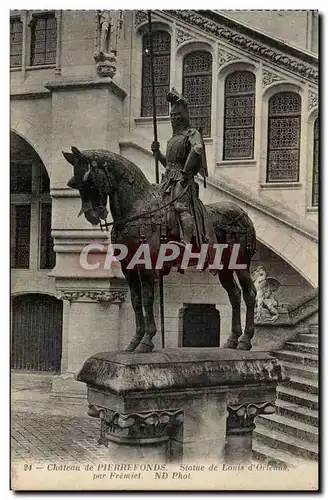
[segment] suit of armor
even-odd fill
[[[205,177],[207,173],[204,145],[202,135],[198,130],[190,128],[187,104],[184,98],[173,89],[168,95],[168,100],[171,104],[171,121],[173,134],[167,145],[166,156],[160,152],[158,143],[153,143],[152,149],[157,158],[166,168],[160,188],[164,198],[168,202],[179,197],[174,203],[174,209],[178,217],[181,241],[185,244],[189,244],[194,235],[197,247],[204,243],[217,243],[213,227],[205,208],[199,198],[199,188],[194,178],[199,172]]]

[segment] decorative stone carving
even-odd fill
[[[61,299],[71,301],[75,301],[81,299],[90,299],[94,301],[101,302],[123,302],[126,298],[126,292],[122,291],[67,291],[63,291],[60,297]]]
[[[227,411],[228,413],[226,423],[226,438],[224,454],[225,459],[225,463],[229,463],[244,464],[251,463],[252,459],[252,441],[253,431],[255,427],[254,418],[260,414],[270,414],[275,412],[275,404],[269,401],[261,403],[250,403],[227,405]]]
[[[254,56],[260,57],[285,69],[316,83],[318,83],[318,74],[317,63],[315,60],[312,66],[303,62],[295,57],[291,56],[265,45],[262,43],[234,30],[229,27],[220,25],[219,23],[202,15],[195,11],[189,10],[169,10],[171,15],[181,20],[218,38],[226,41],[248,52]]]
[[[263,88],[277,81],[280,81],[284,79],[280,76],[276,74],[266,70],[263,70],[262,79],[262,84]]]
[[[176,45],[178,46],[182,44],[184,42],[189,40],[193,38],[188,32],[178,29],[177,28],[176,39]]]
[[[238,431],[247,428],[251,430],[255,428],[254,421],[255,417],[261,414],[271,414],[275,413],[275,402],[264,402],[262,403],[255,403],[231,405],[227,406],[228,413],[227,420],[227,430],[231,432]]]
[[[232,60],[234,60],[238,59],[238,57],[224,50],[220,49],[219,50],[218,61],[218,65],[219,67],[228,62]]]
[[[147,12],[143,10],[137,10],[135,13],[135,27],[136,27],[143,23],[147,21]]]
[[[125,414],[117,412],[106,408],[102,408],[94,405],[89,405],[88,415],[101,419],[101,426],[99,443],[108,446],[108,441],[113,441],[123,444],[138,445],[143,444],[158,443],[169,440],[169,432],[172,428],[182,425],[184,416],[182,409],[174,410],[142,411],[137,413]]]
[[[275,293],[279,288],[281,284],[276,278],[268,277],[263,266],[258,266],[252,274],[252,279],[257,292],[255,312],[255,321],[274,321],[278,319],[279,314],[277,309],[278,303]]]
[[[313,90],[309,90],[308,97],[308,108],[309,110],[317,106],[318,106],[318,95],[317,93],[312,91]]]
[[[97,17],[96,51],[94,55],[94,59],[97,65],[97,71],[100,76],[113,78],[116,73],[116,61],[119,37],[123,22],[122,17],[122,11],[116,10],[111,11],[105,10],[98,10]]]

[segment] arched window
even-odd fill
[[[312,206],[318,206],[319,202],[319,121],[317,117],[314,124],[314,130],[313,153],[313,168],[312,189]]]
[[[295,181],[299,181],[299,157],[300,139],[301,117],[301,98],[296,92],[282,92],[273,96],[269,101],[268,126],[268,142],[267,165],[267,182],[274,182]]]
[[[254,150],[254,121],[255,99],[255,75],[248,71],[236,71],[227,76],[225,83],[225,100],[224,123],[224,139],[223,160],[242,159],[249,159],[253,158]]]
[[[169,106],[166,98],[170,85],[170,59],[171,39],[170,34],[165,31],[154,31],[152,34],[152,40],[154,64],[154,79],[155,83],[156,111],[157,115],[161,116],[165,116],[169,114]],[[152,90],[151,73],[149,46],[149,34],[147,33],[143,36],[142,45],[143,43],[142,74],[142,95],[141,116],[152,116],[153,112]]]
[[[187,99],[191,126],[198,129],[202,127],[203,137],[209,137],[211,133],[211,108],[212,86],[212,55],[205,51],[199,51],[188,54],[184,59],[183,64],[183,95]]]

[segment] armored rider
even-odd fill
[[[161,154],[159,143],[154,141],[151,146],[154,155],[166,169],[160,187],[163,197],[166,202],[177,199],[174,203],[174,213],[169,213],[169,227],[173,227],[174,223],[170,217],[178,215],[181,242],[183,246],[192,242],[192,238],[195,237],[196,246],[200,247],[202,243],[212,244],[217,242],[213,227],[205,208],[199,198],[199,188],[193,177],[199,173],[204,177],[204,183],[207,175],[207,169],[204,142],[200,131],[190,127],[187,100],[173,88],[167,96],[167,101],[171,103],[171,110],[170,115],[173,134],[167,145],[166,155]]]

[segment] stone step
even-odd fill
[[[259,445],[264,445],[276,449],[282,450],[294,455],[299,458],[307,460],[318,460],[318,447],[317,443],[312,443],[299,439],[295,439],[295,437],[276,430],[269,429],[259,424],[253,432],[254,438]]]
[[[318,344],[319,339],[318,335],[314,334],[306,333],[299,333],[296,338],[296,340],[301,342],[313,344]]]
[[[297,458],[289,453],[276,448],[272,448],[263,444],[259,444],[255,439],[253,439],[252,450],[253,459],[259,462],[263,462],[271,466],[281,467],[284,469],[285,467],[290,468],[296,467],[297,463]]]
[[[292,375],[287,383],[283,383],[285,387],[292,387],[290,388],[317,395],[319,391],[318,387],[318,383],[316,380],[312,380],[305,378]]]
[[[298,342],[287,342],[284,346],[285,349],[295,352],[305,353],[314,354],[318,354],[318,351],[319,347],[317,344],[313,344]]]
[[[294,419],[296,421],[302,422],[313,426],[318,427],[319,423],[319,414],[317,410],[315,410],[283,400],[277,399],[276,402],[276,410],[277,414]]]
[[[279,384],[277,388],[277,398],[282,399],[280,400],[286,401],[315,410],[319,408],[318,396],[294,389]]]
[[[317,427],[304,423],[296,421],[289,417],[284,416],[277,414],[271,415],[265,415],[257,417],[256,421],[256,425],[260,424],[269,429],[275,430],[295,437],[297,439],[313,442],[317,443],[319,439],[319,432]]]
[[[294,363],[298,363],[302,365],[310,366],[316,368],[318,367],[318,356],[313,354],[292,352],[288,350],[281,350],[277,351],[274,351],[273,354],[277,359]]]
[[[296,376],[312,380],[318,380],[319,375],[318,374],[318,369],[316,368],[296,363],[292,363],[287,361],[282,361],[281,363],[286,370],[289,376]]]

